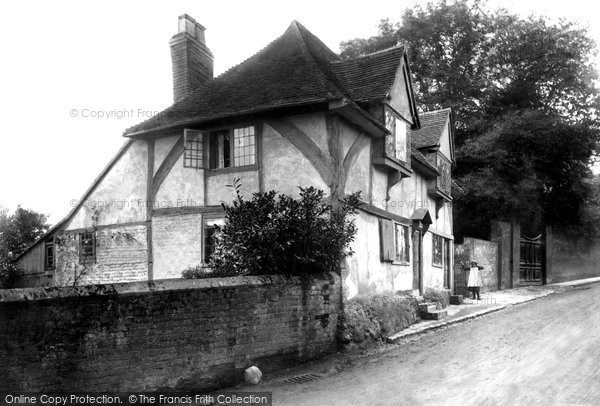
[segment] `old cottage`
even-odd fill
[[[356,253],[346,261],[343,277],[346,296],[388,291],[421,291],[426,287],[452,287],[451,277],[453,244],[452,221],[451,169],[454,161],[451,112],[444,110],[419,114],[413,92],[406,48],[398,46],[358,58],[343,60],[296,20],[280,37],[250,58],[217,77],[213,78],[213,57],[205,42],[204,28],[188,15],[181,15],[177,34],[170,40],[173,68],[174,104],[160,114],[125,131],[126,142],[81,199],[79,204],[44,236],[16,259],[27,271],[31,284],[55,286],[178,278],[187,267],[205,264],[211,254],[214,227],[224,220],[220,203],[233,200],[233,191],[225,186],[239,177],[244,194],[270,190],[296,195],[300,186],[314,185],[334,198],[360,190],[365,203],[356,219],[359,232],[353,246]]]

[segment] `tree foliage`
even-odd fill
[[[47,216],[29,209],[25,209],[19,206],[13,214],[9,214],[8,210],[4,209],[0,210],[0,260],[8,258],[10,252],[14,256],[18,255],[50,228],[47,222]]]
[[[23,274],[24,273],[23,269],[16,265],[6,260],[0,260],[0,289],[8,289],[13,288]]]
[[[298,199],[272,191],[263,193],[255,193],[250,200],[245,200],[237,190],[237,199],[230,205],[223,204],[226,216],[224,225],[218,234],[215,250],[210,266],[217,275],[230,275],[319,272],[332,271],[338,272],[340,262],[345,256],[353,254],[348,245],[353,241],[356,231],[354,220],[350,218],[356,211],[360,203],[358,194],[351,195],[334,204],[325,199],[323,191],[310,187],[300,189],[300,195]]]
[[[405,10],[398,24],[383,19],[379,26],[379,34],[369,39],[354,39],[341,44],[343,57],[355,57],[398,44],[407,46],[418,104],[427,111],[451,106],[454,114],[457,164],[454,175],[465,191],[455,199],[456,234],[484,235],[490,219],[520,218],[526,229],[535,229],[543,223],[574,231],[582,229],[586,202],[590,202],[589,167],[599,136],[597,117],[600,95],[594,83],[598,78],[593,62],[596,51],[596,44],[585,29],[565,20],[552,23],[542,17],[522,18],[505,10],[486,10],[484,2],[460,0],[452,3],[442,1]]]

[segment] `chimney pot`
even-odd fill
[[[187,14],[184,14],[179,17],[178,27],[179,26],[178,33],[186,32],[193,37],[203,44],[205,44],[205,39],[204,35],[205,27],[200,24],[196,22],[196,20]]]

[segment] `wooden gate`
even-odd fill
[[[541,284],[543,280],[545,263],[545,250],[542,233],[536,237],[528,237],[524,235],[521,235],[520,240],[520,271],[519,275],[521,283]]]

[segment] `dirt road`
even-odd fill
[[[287,405],[371,405],[458,404],[462,405],[581,404],[600,405],[600,310],[598,303],[600,296],[600,283],[580,287],[495,313],[399,344],[392,350],[365,359],[361,364],[328,377],[304,384],[274,382],[256,389],[273,391],[274,404]]]

